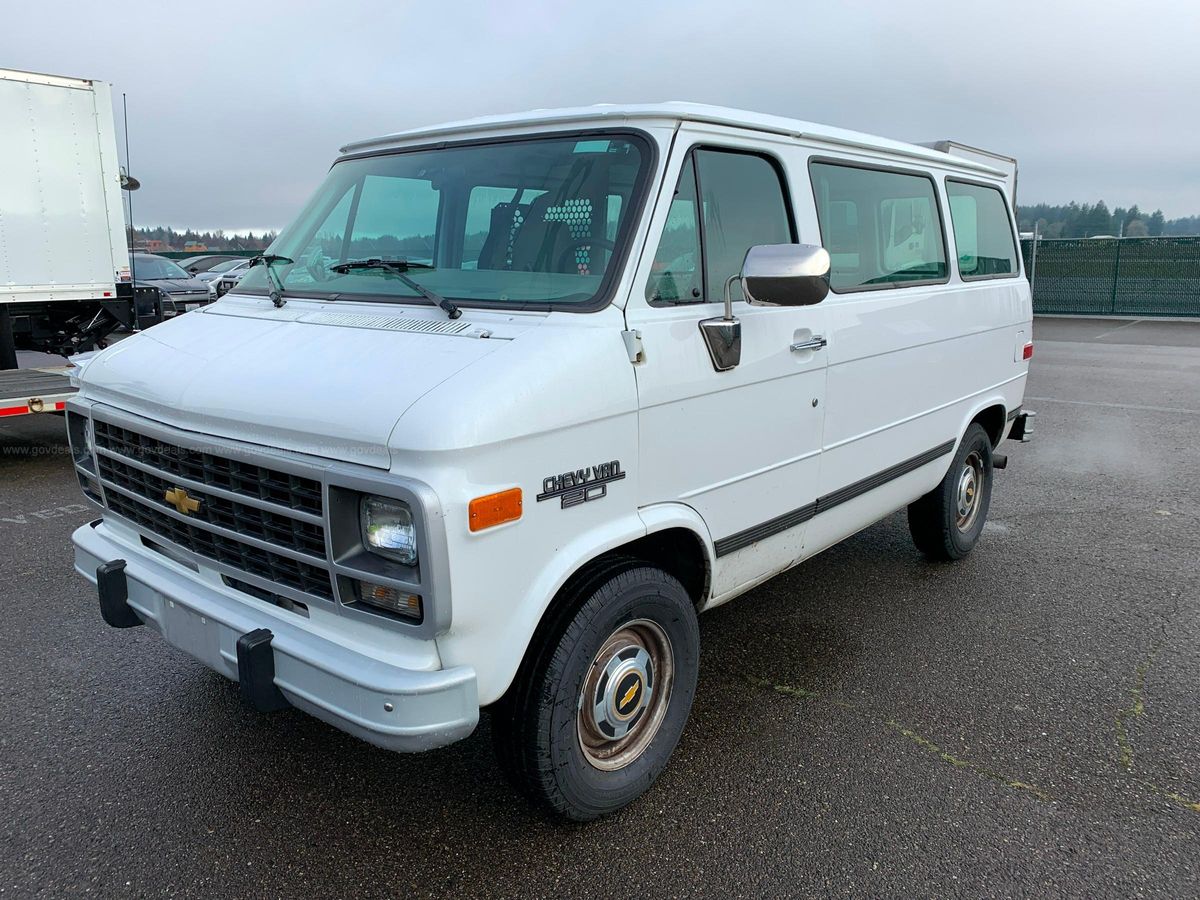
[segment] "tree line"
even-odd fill
[[[1200,235],[1200,215],[1167,220],[1160,209],[1146,214],[1136,204],[1129,208],[1118,207],[1110,212],[1103,200],[1093,205],[1072,202],[1065,205],[1038,204],[1029,206],[1017,205],[1020,232],[1033,232],[1036,224],[1040,236],[1048,238],[1085,238],[1097,236],[1151,237],[1168,236]]]
[[[236,234],[227,234],[221,229],[210,231],[196,231],[191,229],[177,231],[167,225],[145,228],[138,228],[132,231],[127,227],[127,238],[134,246],[142,246],[151,241],[158,241],[162,243],[161,249],[182,251],[189,245],[203,245],[210,250],[263,250],[274,241],[277,235],[276,231],[266,231],[257,235],[253,231],[244,235]]]

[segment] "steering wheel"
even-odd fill
[[[574,261],[574,254],[579,248],[587,246],[593,250],[598,248],[607,251],[610,255],[614,249],[614,243],[606,238],[592,237],[575,238],[567,244],[560,253],[556,263],[556,271],[561,271]],[[589,261],[588,269],[594,268],[594,261]],[[584,274],[581,270],[578,274]]]
[[[305,269],[315,282],[323,283],[331,280],[339,273],[334,273],[330,271],[327,265],[328,259],[319,249],[315,249],[304,261]]]

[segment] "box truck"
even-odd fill
[[[120,173],[109,84],[89,80],[0,69],[0,371],[0,412],[7,415],[61,409],[61,398],[72,391],[65,376],[54,377],[56,368],[18,371],[18,350],[67,356],[101,346],[115,329],[139,327],[124,228]],[[155,319],[153,300],[144,304],[142,325]]]

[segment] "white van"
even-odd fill
[[[698,616],[905,506],[916,546],[929,557],[956,560],[972,550],[984,527],[1001,440],[1028,433],[1022,401],[1031,350],[1031,297],[1018,254],[1005,171],[945,152],[777,117],[688,104],[541,111],[424,129],[346,146],[314,198],[235,288],[215,304],[117,344],[84,365],[68,423],[80,486],[102,517],[75,532],[76,570],[98,585],[102,616],[117,628],[143,624],[239,684],[243,699],[262,711],[292,706],[384,748],[413,752],[468,736],[487,706],[502,768],[530,796],[566,818],[589,819],[628,804],[654,782],[683,731],[697,682]]]

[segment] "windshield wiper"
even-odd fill
[[[274,289],[269,291],[269,296],[275,307],[280,308],[287,302],[283,299],[284,287],[273,267],[274,263],[294,264],[291,258],[275,254],[263,254],[250,260],[250,267],[252,268],[258,265],[266,265],[268,281],[274,284]]]
[[[406,274],[411,269],[433,270],[434,266],[429,264],[398,259],[393,260],[374,258],[371,259],[350,261],[329,266],[330,270],[339,274],[347,274],[352,271],[374,269],[387,271],[426,299],[443,309],[451,320],[457,319],[462,315],[461,310],[448,299],[425,287]]]

